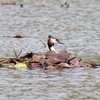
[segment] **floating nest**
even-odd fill
[[[68,53],[68,52],[64,50],[65,51],[59,51],[61,52],[57,53],[53,51],[49,51],[44,54],[40,54],[32,53],[33,52],[29,53],[28,53],[23,56],[18,58],[14,58],[0,59],[0,65],[1,69],[3,67],[5,67],[13,69],[33,69],[37,67],[44,68],[44,69],[57,68],[55,69],[64,68],[77,68],[81,67],[86,68],[96,68],[100,67],[100,65],[94,65],[89,62],[87,62],[80,58],[74,57],[71,58],[71,53]]]

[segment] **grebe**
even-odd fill
[[[54,36],[49,35],[48,38],[49,38],[47,43],[48,45],[48,47],[50,51],[55,51],[57,54],[57,52],[54,47],[55,42],[56,43],[65,44],[61,42],[58,40],[59,39],[52,37]]]

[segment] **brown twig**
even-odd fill
[[[11,59],[5,59],[4,61],[0,62],[0,64],[2,64],[10,60]]]
[[[16,57],[17,59],[18,57],[18,56],[15,49],[12,41],[11,42],[14,53]]]
[[[17,56],[19,57],[22,52],[22,49]]]
[[[45,48],[46,46],[46,44],[42,41],[44,40],[40,40],[44,46]]]

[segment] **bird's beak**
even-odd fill
[[[57,38],[56,41],[56,42],[61,44],[65,44],[64,43],[60,42]]]

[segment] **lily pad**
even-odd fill
[[[38,62],[30,62],[29,67],[28,65],[29,69],[33,70],[31,69],[33,69],[40,66],[40,63]]]
[[[39,61],[41,57],[42,56],[37,55],[33,55],[32,60],[32,61],[36,62],[40,62]]]
[[[61,51],[56,55],[58,59],[62,60],[66,60],[70,58],[71,54],[72,53],[68,53],[68,52],[64,50],[65,51]]]
[[[66,68],[74,68],[74,66],[72,66],[66,63],[61,63],[57,65],[57,67]]]
[[[16,69],[26,69],[27,67],[28,66],[24,63],[19,63],[14,66]]]
[[[58,54],[54,51],[49,51],[45,53],[46,58],[53,57],[54,57]]]

